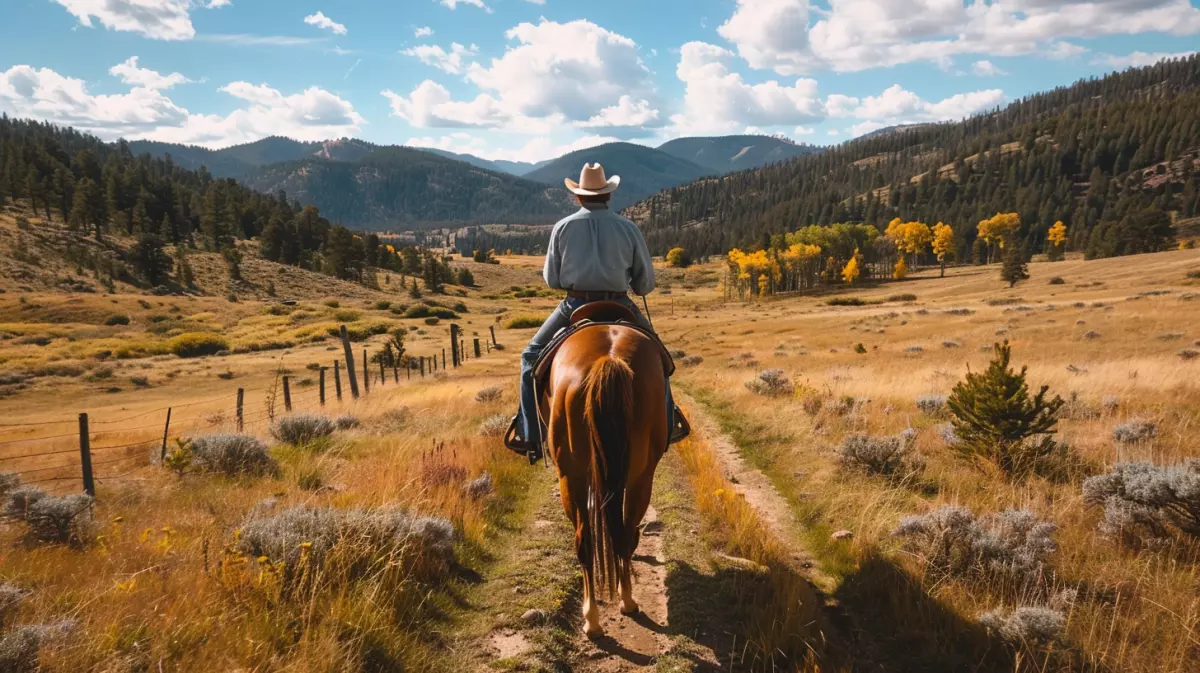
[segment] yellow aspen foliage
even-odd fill
[[[770,278],[768,274],[763,274],[758,277],[759,296],[764,296],[768,294],[769,288]]]
[[[907,274],[907,268],[904,257],[902,255],[894,267],[893,274],[893,279],[898,280],[904,279]]]
[[[1059,246],[1065,244],[1067,236],[1067,228],[1062,221],[1056,221],[1053,226],[1049,229],[1047,239],[1053,246]]]
[[[860,276],[860,271],[858,259],[860,254],[856,247],[855,253],[846,264],[841,273],[843,280],[848,284],[852,284]]]
[[[673,267],[680,268],[688,266],[687,259],[685,250],[680,247],[675,247],[668,251],[666,258],[667,263]]]
[[[933,228],[933,240],[932,245],[933,251],[939,261],[944,261],[947,254],[954,249],[955,245],[954,230],[949,226],[939,221]]]
[[[933,235],[928,225],[920,222],[902,222],[898,217],[890,222],[885,235],[894,242],[898,250],[906,254],[918,254],[933,240]]]
[[[1019,215],[1015,213],[998,213],[991,218],[980,221],[978,225],[978,236],[989,243],[996,243],[1003,248],[1007,239],[1019,229],[1021,224]]]

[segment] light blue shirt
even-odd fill
[[[641,231],[634,223],[614,212],[602,204],[590,204],[555,224],[551,234],[544,267],[544,279],[550,288],[591,292],[625,292],[631,290],[638,295],[647,295],[656,287],[651,257]]]

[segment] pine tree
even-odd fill
[[[984,458],[994,462],[1008,474],[1019,474],[1036,466],[1036,462],[1056,451],[1057,447],[1050,437],[1055,431],[1059,411],[1064,403],[1061,397],[1047,398],[1048,386],[1044,386],[1031,398],[1026,380],[1026,366],[1018,374],[1010,368],[1011,348],[1006,342],[994,345],[995,356],[983,373],[968,372],[966,378],[955,386],[948,398],[947,405],[952,414],[952,424],[957,440],[953,448],[963,456]],[[1041,434],[1041,441],[1029,441]]]
[[[141,235],[131,251],[131,256],[135,270],[150,286],[157,286],[166,282],[174,266],[173,260],[164,250],[164,242],[156,233],[146,232]]]
[[[1009,287],[1013,287],[1018,281],[1029,279],[1028,264],[1025,257],[1024,247],[1011,242],[1005,249],[1001,271],[1001,278],[1009,283]]]

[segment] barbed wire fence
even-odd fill
[[[499,346],[493,329],[483,345],[477,336],[470,353],[457,325],[450,325],[449,358],[446,349],[426,355],[405,354],[397,358],[389,348],[377,352],[373,363],[367,346],[362,347],[359,365],[345,326],[340,326],[343,356],[311,370],[316,377],[297,378],[278,361],[274,371],[275,380],[271,386],[251,389],[239,387],[235,392],[200,401],[161,407],[113,419],[96,419],[86,412],[59,420],[0,423],[0,450],[0,475],[15,474],[23,485],[32,485],[57,494],[81,490],[95,497],[97,484],[143,481],[145,472],[162,464],[173,439],[201,432],[232,432],[261,435],[269,431],[277,418],[301,411],[318,413],[347,399],[358,400],[379,389],[436,376],[440,371],[461,366],[472,356],[477,358]],[[13,436],[28,433],[29,437]]]

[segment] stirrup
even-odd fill
[[[531,465],[535,464],[542,456],[541,447],[534,443],[527,440],[518,438],[517,431],[518,416],[514,416],[509,427],[505,433],[503,440],[505,447],[516,453],[527,457]]]
[[[679,407],[675,404],[672,416],[674,424],[670,431],[668,445],[676,443],[690,436],[691,432],[690,424],[682,413]]]

